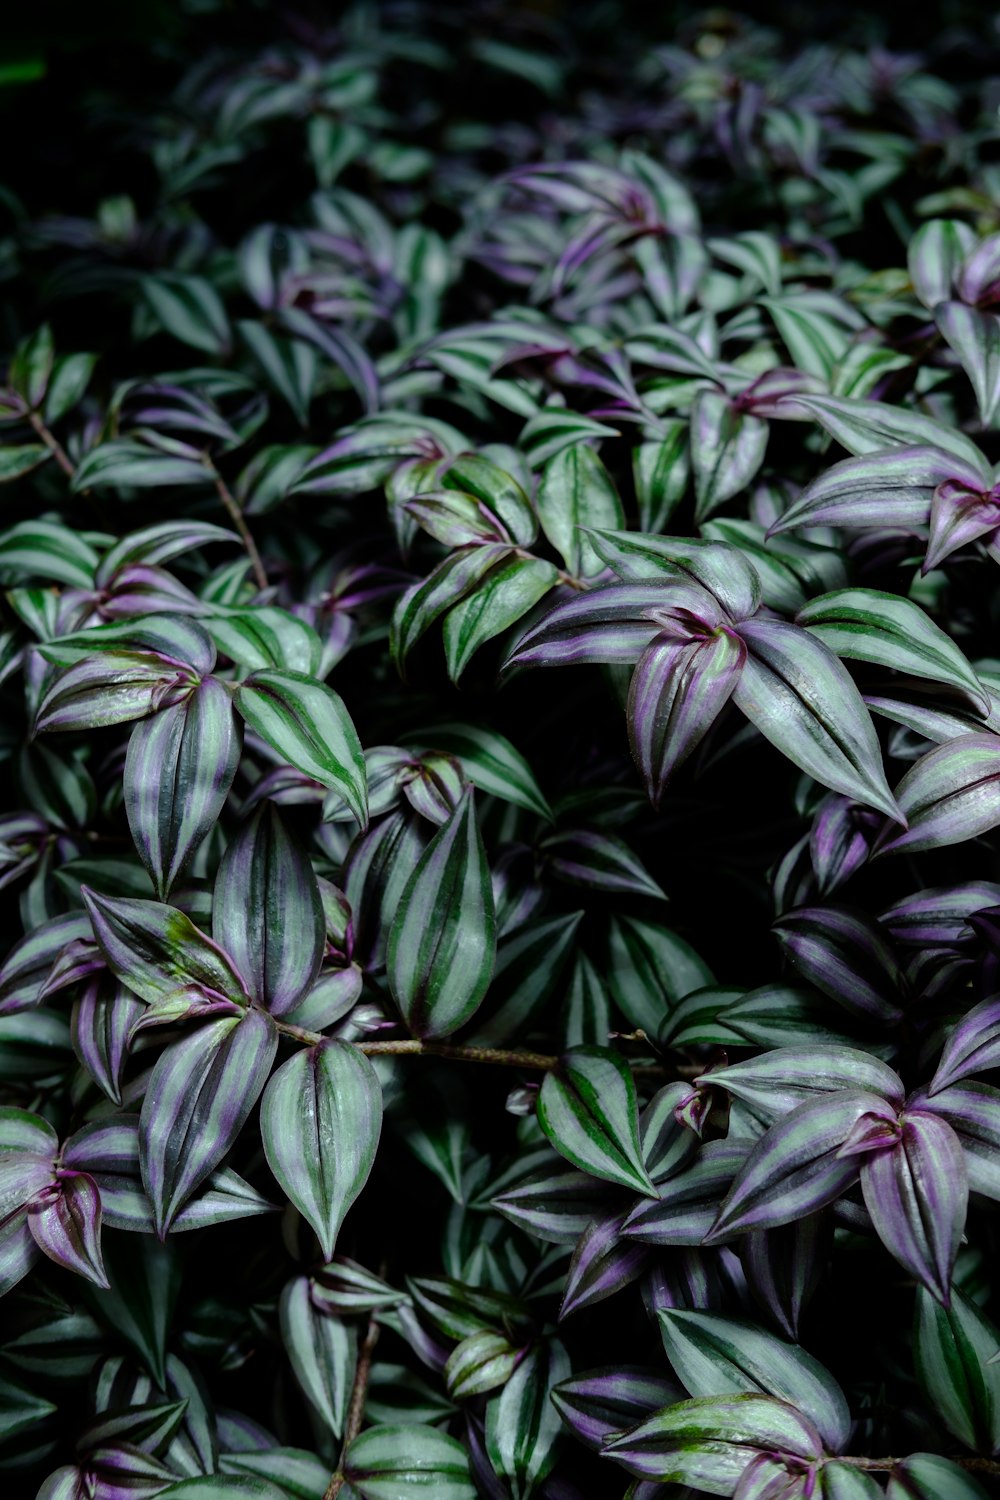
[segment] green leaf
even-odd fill
[[[82,589],[92,588],[99,556],[83,535],[64,526],[39,520],[19,522],[0,535],[0,575],[7,583],[21,583],[31,579],[49,580]]]
[[[558,580],[558,570],[548,561],[511,555],[500,561],[481,579],[470,593],[446,614],[443,625],[443,640],[449,676],[456,683],[480,646],[514,624],[555,586]]]
[[[917,604],[900,596],[863,587],[832,591],[811,600],[799,612],[796,623],[803,626],[839,656],[862,660],[944,684],[967,695],[986,716],[990,705],[984,689],[963,653]]]
[[[377,1074],[366,1057],[347,1042],[331,1040],[299,1052],[281,1066],[268,1083],[261,1104],[261,1130],[266,1157],[284,1192],[318,1235],[325,1262],[332,1259],[338,1233],[346,1213],[363,1188],[375,1158],[382,1121],[382,1094]]]
[[[416,743],[425,750],[436,749],[455,756],[469,781],[480,790],[551,820],[552,812],[538,785],[529,763],[505,737],[495,731],[478,726],[455,723],[446,723],[421,732],[415,738]]]
[[[463,492],[473,497],[500,519],[514,542],[521,546],[531,546],[537,534],[538,523],[530,502],[522,486],[512,475],[495,463],[479,454],[461,454],[442,470],[440,482],[444,489]]]
[[[416,1493],[424,1493],[435,1500],[476,1500],[477,1491],[472,1482],[467,1455],[461,1444],[438,1429],[423,1426],[381,1425],[370,1428],[354,1439],[344,1457],[343,1470],[349,1482],[365,1500],[407,1500]]]
[[[520,1352],[505,1335],[489,1329],[481,1329],[465,1338],[453,1351],[445,1366],[444,1373],[448,1393],[454,1400],[465,1400],[484,1393],[506,1383],[517,1367]]]
[[[301,673],[284,670],[266,670],[253,673],[239,685],[235,697],[236,706],[252,730],[271,745],[284,761],[326,786],[340,793],[361,825],[367,822],[367,784],[364,757],[354,726],[340,697],[331,689]]]
[[[387,970],[391,992],[411,1033],[420,1037],[445,1036],[466,1022],[477,1009],[486,992],[496,959],[496,926],[489,868],[478,827],[472,791],[467,791],[450,818],[431,840],[404,888],[388,938]]]
[[[216,605],[211,613],[201,617],[200,622],[212,637],[220,652],[239,665],[254,670],[274,668],[315,676],[318,672],[322,657],[322,643],[314,629],[289,611],[272,605],[232,608]]]
[[[572,1048],[560,1058],[556,1068],[546,1074],[537,1102],[538,1123],[557,1151],[576,1166],[597,1177],[654,1198],[658,1192],[646,1170],[641,1152],[636,1089],[628,1064],[612,1049],[599,1047]]]
[[[228,351],[230,340],[230,328],[224,306],[214,287],[203,277],[164,272],[143,277],[140,284],[144,300],[164,329],[181,342],[210,354],[220,355]]]
[[[697,522],[704,520],[752,481],[763,463],[769,432],[768,422],[750,413],[739,410],[728,396],[715,390],[701,390],[696,397],[691,412],[690,440],[697,500],[695,518]]]
[[[242,319],[237,325],[240,334],[272,384],[288,404],[302,428],[308,423],[310,405],[318,374],[318,357],[314,346],[299,339],[276,337],[261,323]]]
[[[356,1325],[322,1310],[322,1303],[313,1300],[313,1283],[304,1275],[295,1278],[284,1287],[279,1304],[279,1319],[282,1342],[297,1381],[319,1419],[335,1438],[342,1436],[353,1382],[357,1355]]]
[[[590,576],[600,571],[603,564],[580,527],[615,529],[624,525],[624,512],[613,480],[594,449],[587,444],[578,443],[563,450],[545,465],[539,483],[535,501],[543,532],[562,557],[573,577]]]
[[[508,1482],[512,1500],[526,1500],[533,1495],[553,1468],[557,1457],[556,1447],[562,1428],[558,1411],[551,1399],[552,1389],[571,1375],[570,1359],[562,1343],[554,1339],[546,1339],[522,1360],[499,1396],[492,1399],[487,1406],[486,1425],[487,1450],[495,1472]]]
[[[0,448],[0,484],[13,481],[30,472],[51,457],[48,449],[43,444],[24,444],[16,446]]]
[[[953,1285],[950,1308],[944,1308],[925,1288],[918,1288],[913,1337],[916,1371],[932,1411],[958,1440],[973,1451],[995,1453],[1000,1447],[1000,1363],[990,1363],[1000,1348],[1000,1331],[969,1298]]]

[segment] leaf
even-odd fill
[[[795,406],[804,407],[842,447],[855,456],[879,455],[886,468],[892,467],[892,455],[883,451],[896,448],[913,449],[935,449],[948,454],[987,478],[981,451],[976,444],[956,427],[935,420],[913,410],[875,400],[853,400],[824,395],[795,395]]]
[[[621,1238],[621,1228],[625,1215],[618,1212],[593,1219],[577,1243],[566,1277],[564,1292],[559,1314],[560,1322],[574,1313],[614,1294],[631,1283],[646,1270],[650,1260],[650,1252],[643,1244]]]
[[[435,834],[406,883],[390,930],[387,954],[387,973],[392,994],[412,1035],[428,1038],[445,1036],[467,1022],[485,997],[496,959],[496,925],[489,869],[476,818],[473,794],[466,791],[451,817]]]
[[[725,394],[716,390],[704,389],[697,393],[691,409],[690,441],[696,493],[695,520],[701,523],[752,481],[763,463],[769,434],[768,422],[742,409]]]
[[[51,457],[48,449],[42,444],[19,444],[21,445],[0,448],[0,483],[11,482],[31,472]]]
[[[534,542],[538,527],[537,519],[524,489],[510,473],[481,454],[461,454],[456,458],[448,461],[441,474],[441,483],[445,489],[469,495],[500,519],[511,538],[521,546],[529,546]]]
[[[169,1500],[287,1500],[287,1491],[279,1485],[260,1475],[223,1473],[184,1478],[163,1488],[157,1487],[156,1493],[164,1495]]]
[[[557,568],[545,560],[511,555],[495,564],[467,595],[449,610],[443,621],[443,640],[449,676],[456,683],[479,647],[516,623],[554,587],[558,580]]]
[[[735,623],[756,614],[761,602],[761,587],[756,568],[740,548],[726,541],[645,535],[602,530],[592,532],[593,543],[601,558],[624,582],[663,579],[676,579],[707,591]],[[697,609],[698,595],[678,590],[677,601],[681,611]],[[716,624],[716,613],[710,601],[700,597],[707,606],[706,618]],[[675,590],[664,590],[664,599],[670,604]]]
[[[453,1400],[466,1400],[493,1390],[506,1383],[518,1364],[520,1352],[504,1335],[488,1329],[482,1329],[468,1336],[458,1344],[449,1357],[444,1370],[447,1392]]]
[[[246,721],[287,763],[341,795],[362,827],[367,821],[366,773],[363,754],[354,726],[340,697],[324,684],[297,672],[270,670],[253,673],[238,686],[234,702]]]
[[[1000,1091],[989,1084],[978,1082],[959,1082],[929,1094],[919,1091],[910,1097],[909,1106],[923,1113],[931,1113],[941,1117],[954,1131],[962,1145],[969,1187],[973,1191],[996,1200],[1000,1199],[1000,1116],[997,1111],[1000,1106]]]
[[[719,607],[712,595],[696,584],[674,579],[666,581],[619,584],[594,588],[556,605],[519,639],[505,662],[504,673],[530,665],[615,664],[632,665],[665,625],[664,613],[681,614],[684,624],[689,625],[689,615],[695,615],[695,626],[713,627],[718,623]]]
[[[750,1105],[768,1124],[817,1095],[834,1094],[844,1090],[877,1095],[898,1108],[904,1103],[905,1090],[901,1079],[888,1065],[870,1054],[850,1047],[811,1041],[803,1046],[789,1045],[702,1075],[696,1082],[722,1088]]]
[[[377,1425],[368,1429],[353,1440],[344,1457],[343,1470],[349,1482],[365,1500],[406,1500],[412,1493],[423,1491],[437,1500],[476,1500],[476,1489],[472,1482],[467,1455],[457,1440],[431,1427],[417,1426]]]
[[[545,836],[537,846],[553,873],[567,883],[602,891],[638,895],[666,901],[665,894],[630,848],[620,839],[614,835],[583,829],[569,829]]]
[[[873,856],[903,852],[912,853],[946,846],[979,836],[1000,824],[1000,737],[986,733],[959,735],[927,752],[905,773],[896,790],[897,800],[907,826],[900,830],[885,828],[874,845]]]
[[[863,660],[943,684],[965,694],[984,716],[989,713],[989,700],[969,663],[948,636],[916,605],[909,600],[875,590],[859,588],[839,590],[812,599],[797,615],[797,623],[806,628],[839,656]]]
[[[949,1303],[952,1271],[964,1230],[968,1197],[968,1184],[965,1159],[959,1139],[948,1123],[935,1115],[911,1109],[900,1115],[900,1138],[895,1145],[866,1154],[861,1164],[861,1182],[864,1201],[880,1238],[893,1256],[946,1307]]]
[[[456,757],[469,781],[480,790],[551,820],[551,810],[538,785],[529,762],[504,736],[489,728],[458,723],[445,723],[420,731],[416,743],[423,749],[438,749]]]
[[[1000,1344],[1000,1332],[978,1307],[957,1288],[952,1287],[950,1305],[945,1308],[926,1288],[918,1289],[913,1334],[916,1372],[931,1409],[940,1417],[949,1432],[973,1451],[995,1453],[1000,1447],[1000,1364],[991,1362]]]
[[[854,1015],[888,1024],[903,1018],[899,1002],[905,995],[905,983],[888,942],[878,925],[858,911],[833,906],[798,908],[781,917],[772,927],[782,947],[803,978]]]
[[[318,373],[318,361],[315,347],[299,338],[285,338],[276,336],[262,323],[241,319],[237,325],[240,335],[270,382],[287,403],[301,426],[305,427],[308,423],[309,411]]]
[[[811,1424],[791,1406],[767,1396],[747,1394],[721,1398],[695,1398],[668,1407],[606,1443],[603,1454],[622,1464],[630,1473],[665,1483],[683,1483],[717,1494],[732,1495],[749,1461],[759,1452],[775,1452],[804,1459],[820,1457],[823,1442]]]
[[[551,1390],[571,1374],[569,1357],[563,1345],[556,1339],[548,1339],[537,1345],[520,1363],[500,1394],[488,1403],[486,1418],[486,1441],[490,1460],[497,1475],[507,1480],[512,1500],[526,1500],[535,1493],[554,1466],[561,1427],[558,1413],[551,1400]]]
[[[632,1027],[643,1029],[651,1036],[659,1036],[675,1003],[688,994],[713,982],[713,975],[704,961],[683,938],[662,925],[624,916],[613,916],[609,927],[606,981],[615,1003]]]
[[[101,1199],[95,1180],[86,1173],[65,1170],[59,1172],[52,1188],[33,1203],[28,1214],[28,1226],[36,1244],[50,1260],[102,1287],[109,1286],[101,1254]]]
[[[913,287],[924,306],[930,310],[950,298],[955,281],[963,261],[976,242],[975,231],[962,221],[953,219],[933,219],[921,225],[908,243],[907,262]]]
[[[974,1477],[948,1459],[929,1453],[917,1453],[897,1462],[890,1474],[886,1500],[987,1500],[986,1492]]]
[[[979,465],[968,463],[938,448],[906,447],[896,451],[875,453],[836,464],[807,486],[770,527],[768,537],[797,527],[836,526],[850,529],[895,528],[918,535],[929,522],[934,494],[944,483],[957,483],[974,491],[990,484]]]
[[[275,805],[264,803],[253,814],[227,848],[216,875],[212,905],[214,938],[232,957],[253,998],[276,1016],[286,1015],[308,993],[318,975],[325,948],[325,924],[318,882],[308,858],[288,833]]]
[[[640,442],[633,450],[632,464],[634,484],[641,528],[644,533],[658,534],[669,522],[686,489],[689,475],[688,440],[687,424],[679,420],[664,422],[664,435],[656,440]]]
[[[928,1091],[932,1095],[979,1072],[986,1072],[1000,1065],[1000,997],[991,997],[971,1009],[949,1032],[941,1057]]]
[[[823,784],[885,813],[899,822],[902,818],[885,779],[878,742],[867,711],[849,674],[829,649],[800,628],[774,620],[753,619],[738,626],[749,653],[733,693],[733,700],[763,735],[798,766]]]
[[[587,1173],[654,1198],[658,1194],[644,1166],[639,1138],[638,1108],[634,1081],[627,1063],[610,1048],[584,1047],[572,1049],[561,1057],[556,1068],[546,1074],[538,1097],[537,1112],[540,1126],[558,1152]]]
[[[728,1140],[709,1142],[702,1146],[691,1165],[669,1177],[662,1187],[662,1195],[657,1201],[637,1204],[623,1224],[623,1234],[649,1244],[665,1246],[700,1246],[710,1231],[716,1218],[720,1201],[747,1160],[748,1147],[746,1142]]]
[[[160,902],[104,896],[85,887],[80,888],[98,945],[111,971],[131,990],[152,1005],[182,989],[196,991],[207,997],[228,1001],[233,1007],[246,1005],[249,998],[244,981],[225,952],[197,928],[185,914]]]
[[[833,1202],[856,1180],[859,1165],[855,1156],[841,1157],[840,1149],[857,1123],[869,1115],[877,1121],[895,1122],[897,1112],[877,1095],[845,1090],[805,1101],[779,1119],[760,1137],[735,1179],[717,1215],[709,1240],[752,1229],[763,1229],[792,1222]]]
[[[282,1291],[279,1306],[279,1319],[282,1342],[298,1383],[321,1421],[337,1439],[343,1434],[355,1370],[357,1338],[355,1328],[340,1317],[323,1311],[312,1299],[313,1282],[305,1275],[295,1277]]]
[[[195,684],[188,674],[178,670],[177,664],[151,653],[108,651],[87,657],[56,676],[42,693],[36,709],[34,732],[70,732],[107,727],[141,718],[161,707],[169,706],[171,699],[187,694]]]
[[[269,1081],[261,1103],[261,1130],[268,1163],[289,1198],[317,1234],[325,1261],[331,1260],[342,1220],[364,1186],[374,1162],[382,1121],[382,1095],[378,1078],[368,1058],[348,1043],[332,1040],[298,1053],[281,1066]]]
[[[139,855],[150,874],[158,897],[163,900],[220,816],[239,764],[242,745],[241,727],[234,716],[229,693],[220,680],[208,676],[182,702],[165,709],[135,727],[130,738],[124,773],[124,799],[130,827]]]
[[[267,1079],[277,1048],[278,1036],[270,1017],[250,1009],[241,1017],[212,1021],[165,1050],[155,1066],[147,1086],[140,1118],[140,1149],[143,1181],[153,1205],[156,1231],[163,1238],[182,1207],[201,1182],[216,1168],[236,1139]]]
[[[323,646],[315,630],[303,620],[288,611],[272,606],[254,606],[246,609],[216,605],[211,614],[204,617],[202,623],[221,652],[239,665],[253,670],[275,668],[317,676],[321,663]]]
[[[653,1411],[670,1405],[683,1398],[680,1388],[657,1371],[636,1366],[615,1366],[588,1371],[561,1382],[553,1388],[551,1398],[563,1421],[581,1442],[598,1451],[609,1437],[636,1424]]]
[[[934,319],[940,332],[959,360],[969,378],[974,390],[981,420],[984,427],[992,425],[1000,399],[1000,318],[994,313],[971,307],[962,302],[949,300],[934,307]]]
[[[230,337],[229,324],[222,301],[212,284],[203,277],[160,272],[142,277],[140,284],[142,295],[164,329],[181,342],[210,354],[217,355],[227,353]]]
[[[534,500],[545,536],[562,557],[570,573],[576,577],[589,576],[600,571],[601,563],[581,527],[612,528],[624,525],[624,513],[613,480],[593,448],[583,442],[564,449],[545,464]]]
[[[736,634],[721,628],[712,634],[687,642],[666,634],[653,640],[638,661],[630,682],[627,707],[630,746],[652,804],[658,808],[670,777],[702,741],[735,689],[746,658],[746,646]]]
[[[34,578],[61,583],[73,588],[90,589],[93,583],[99,556],[85,537],[67,528],[45,520],[20,521],[0,534],[0,577],[11,583],[21,583]]]
[[[78,493],[96,489],[143,489],[188,486],[202,486],[211,484],[213,471],[200,457],[193,456],[187,445],[177,444],[178,452],[171,452],[136,441],[122,438],[101,443],[87,452],[77,465],[69,488]]]
[[[812,1422],[831,1451],[842,1451],[851,1433],[851,1417],[843,1392],[830,1374],[807,1351],[763,1331],[745,1319],[725,1317],[717,1313],[672,1308],[659,1311],[660,1330],[669,1362],[692,1397],[705,1397],[747,1393],[771,1395],[795,1407]]]

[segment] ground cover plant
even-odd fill
[[[967,1500],[998,1492],[1000,1103],[1000,92],[996,30],[958,9],[910,18],[902,38],[869,14],[638,13],[614,5],[323,8],[199,5],[105,9],[44,52],[25,29],[0,77],[11,154],[0,199],[3,364],[0,374],[0,912],[0,1463],[4,1493],[56,1500],[364,1500],[736,1496],[740,1500]]]

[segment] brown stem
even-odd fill
[[[268,579],[258,549],[247,524],[241,508],[222,477],[206,458],[206,466],[211,472],[218,496],[237,530],[244,544],[258,588],[262,591],[268,587]]]
[[[72,478],[75,473],[75,467],[65,450],[41,418],[37,412],[31,412],[28,419],[31,426],[37,435],[52,454],[56,461],[67,477]]]
[[[872,1458],[861,1456],[838,1455],[836,1461],[866,1471],[887,1472],[906,1460],[900,1458]],[[1000,1476],[1000,1461],[981,1457],[952,1457],[947,1460],[961,1469],[994,1477]]]
[[[413,1039],[391,1040],[353,1043],[366,1056],[422,1055],[460,1061],[547,1071],[555,1067],[558,1060],[555,1056],[528,1051],[447,1044]],[[290,1023],[276,1022],[277,1030],[307,1045],[316,1045],[327,1039],[322,1034],[310,1031]]]
[[[362,1425],[373,1356],[379,1335],[379,1328],[373,1314],[369,1322],[365,1337],[360,1347],[345,1429],[341,1465],[351,1444],[358,1435]],[[334,1500],[347,1480],[341,1467],[331,1477],[322,1500]]]

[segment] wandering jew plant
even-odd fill
[[[688,1500],[977,1500],[1000,1491],[1000,240],[1000,38],[983,13],[912,18],[926,53],[874,36],[870,15],[817,11],[815,40],[722,11],[634,14],[625,6],[368,5],[342,12],[200,2],[145,10],[33,68],[0,72],[0,102],[19,141],[1,196],[0,899],[0,1483],[5,1494],[51,1500],[598,1500]]]

